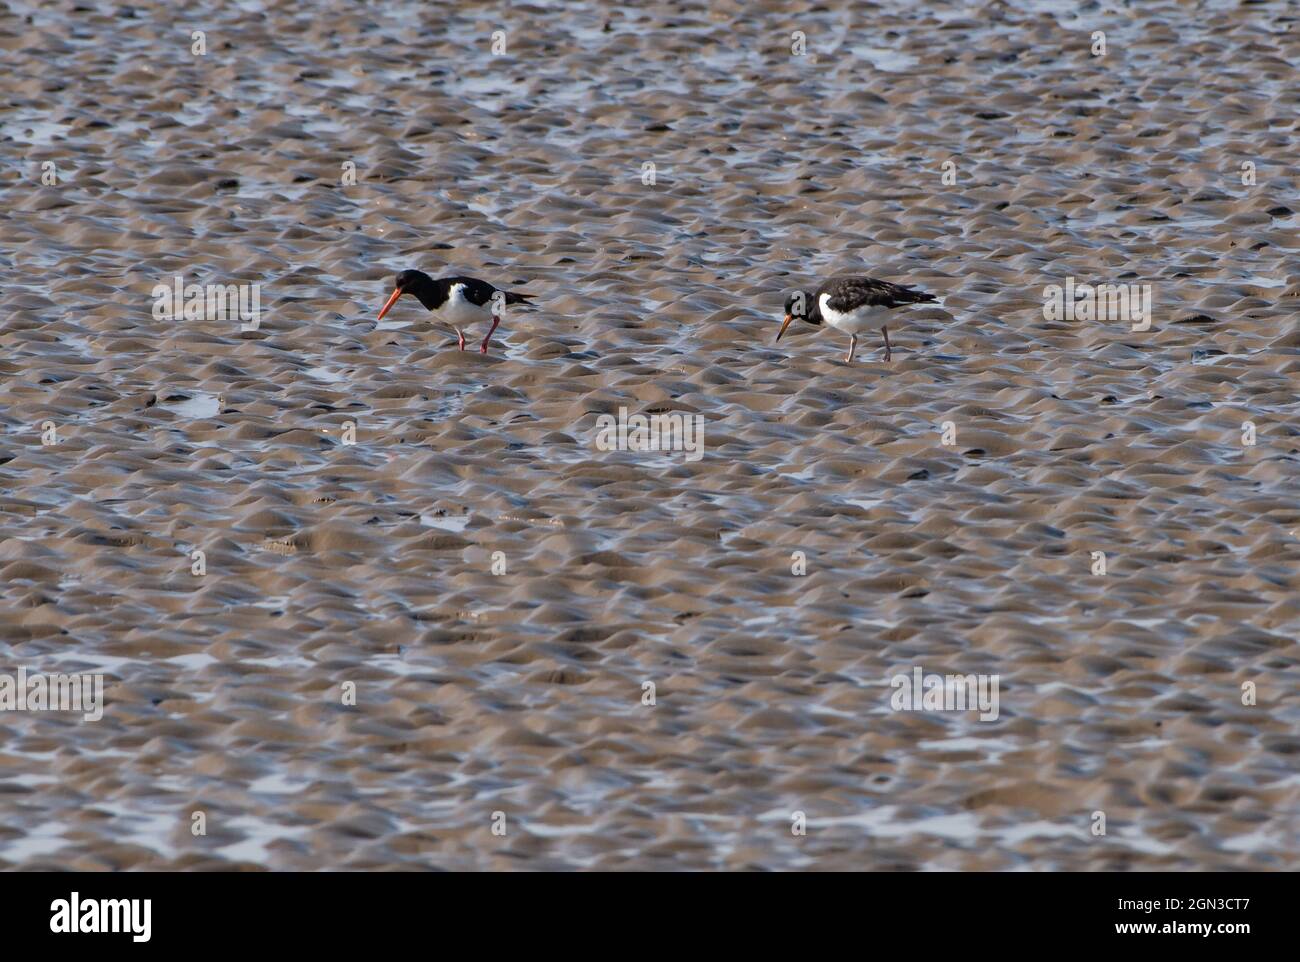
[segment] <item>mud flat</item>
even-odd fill
[[[0,671],[103,673],[105,716],[0,711],[0,868],[903,869],[1296,869],[1299,628],[1297,123],[1300,28],[1287,3],[1141,3],[1134,12],[1091,3],[1072,16],[1047,3],[913,4],[523,4],[504,15],[477,5],[201,4],[184,16],[165,3],[0,3],[5,85],[0,100]],[[850,368],[841,336],[804,327],[773,346],[783,291],[847,270],[915,284],[942,297],[897,326],[888,366],[868,337]],[[375,325],[397,269],[468,273],[536,294],[537,310],[508,313],[489,356],[464,352],[409,299]],[[999,714],[894,711],[890,678],[916,669],[999,678]],[[261,284],[261,324],[155,318],[151,290],[179,275],[192,283]],[[701,415],[704,456],[596,449],[596,420],[619,411]],[[1153,323],[1044,318],[1044,288],[1076,283],[1152,285]]]

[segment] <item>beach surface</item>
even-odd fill
[[[104,715],[0,710],[0,869],[1280,870],[1300,868],[1300,403],[1300,179],[1296,175],[1300,19],[1289,3],[905,3],[459,4],[0,2],[0,672],[102,674]],[[842,272],[916,285],[940,300],[901,312],[888,365],[872,332],[845,365],[846,336],[798,323],[775,345],[784,293]],[[375,316],[402,268],[479,277],[535,296],[533,308],[509,308],[486,357],[404,297],[380,324]],[[896,680],[915,673],[996,678],[998,712],[895,710]],[[1045,317],[1045,289],[1069,284],[1150,286],[1150,321]],[[155,289],[183,284],[259,285],[260,319],[157,317]],[[702,424],[698,451],[601,450],[598,420],[621,412]]]

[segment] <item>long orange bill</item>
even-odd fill
[[[792,314],[785,315],[783,324],[777,336],[776,340],[778,343],[793,319]]]
[[[377,320],[382,320],[389,310],[400,297],[403,292],[401,288],[396,288],[379,313]]]

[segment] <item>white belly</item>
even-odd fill
[[[490,301],[485,306],[478,306],[465,299],[462,285],[457,284],[450,287],[448,299],[433,313],[443,321],[458,329],[469,326],[479,321],[490,319],[492,315]]]
[[[827,324],[845,333],[855,334],[868,329],[877,329],[888,324],[890,312],[888,308],[868,305],[849,312],[841,313],[828,308],[829,295],[823,294],[819,300],[820,313]]]

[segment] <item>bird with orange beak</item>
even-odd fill
[[[506,305],[528,304],[533,296],[500,290],[487,282],[474,278],[460,276],[435,279],[418,270],[405,270],[397,275],[394,289],[379,313],[377,320],[382,320],[403,294],[413,294],[423,306],[457,333],[460,351],[465,349],[465,337],[462,329],[478,322],[485,323],[490,318],[492,323],[480,347],[480,352],[486,354],[493,333],[498,325]]]
[[[778,343],[795,317],[813,325],[825,324],[850,335],[849,350],[844,360],[851,363],[854,357],[858,332],[879,325],[884,340],[885,350],[884,361],[890,361],[892,354],[886,323],[897,308],[912,304],[934,302],[934,295],[905,286],[862,276],[840,276],[829,279],[814,292],[799,290],[788,295],[785,302],[785,317],[776,339]]]

